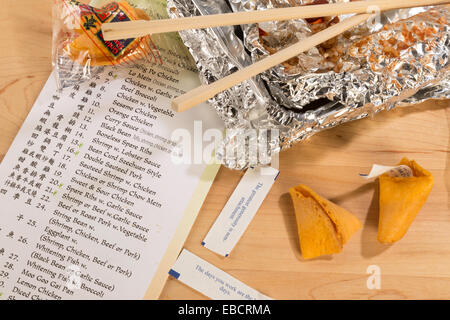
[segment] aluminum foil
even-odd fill
[[[450,18],[450,6],[394,10],[383,13],[371,21],[340,36],[322,47],[315,48],[234,87],[214,97],[210,102],[225,122],[227,133],[216,154],[217,158],[230,168],[241,169],[251,166],[267,164],[273,155],[299,141],[307,138],[319,131],[350,121],[363,118],[383,110],[389,110],[398,105],[415,104],[431,98],[450,98],[450,68],[449,64],[450,32],[448,22]],[[181,37],[195,59],[202,82],[211,83],[295,42],[312,34],[318,24],[300,19],[296,20],[197,30],[180,31]],[[169,15],[174,18],[221,13],[309,4],[307,0],[176,0],[168,0]],[[336,23],[349,16],[325,18],[323,24]],[[344,0],[332,0],[329,2],[339,2]],[[255,145],[260,152],[255,153]]]

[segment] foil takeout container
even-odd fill
[[[449,63],[450,33],[448,22],[450,18],[450,6],[441,6],[394,10],[381,13],[365,24],[343,34],[321,47],[314,48],[290,60],[221,93],[209,100],[225,123],[227,134],[216,151],[216,158],[229,168],[238,169],[268,164],[273,156],[282,150],[321,131],[349,121],[360,119],[394,107],[415,104],[428,99],[444,99],[450,97],[450,72]],[[350,14],[311,21],[302,19],[225,27],[182,31],[179,35],[194,57],[202,83],[212,83],[312,34],[321,28],[348,18]],[[168,13],[173,18],[284,7],[309,4],[313,1],[303,0],[168,0]],[[339,2],[344,0],[331,0],[328,2]]]

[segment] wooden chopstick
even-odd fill
[[[255,63],[210,84],[200,86],[172,100],[171,106],[175,111],[182,112],[187,110],[213,97],[217,94],[238,84],[252,77],[288,60],[328,40],[333,38],[346,31],[368,20],[371,14],[359,14],[351,17],[331,26],[324,30],[317,33]]]
[[[190,29],[196,29],[234,25],[247,24],[271,21],[279,21],[304,18],[313,18],[354,13],[374,13],[374,10],[381,11],[403,8],[424,6],[450,3],[448,0],[371,0],[367,1],[356,1],[330,4],[306,5],[295,7],[251,11],[212,15],[199,16],[171,19],[164,19],[147,21],[143,20],[112,23],[105,23],[102,27],[103,35],[104,39],[108,41],[122,39],[133,38],[153,34],[178,31]]]

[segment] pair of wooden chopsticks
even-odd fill
[[[358,14],[311,36],[305,39],[230,75],[208,85],[203,85],[174,99],[172,103],[172,109],[181,112],[187,110],[213,97],[217,94],[254,76],[288,60],[368,20],[374,13],[394,9],[417,7],[450,3],[450,0],[370,0],[328,4],[310,5],[297,7],[273,9],[258,11],[242,12],[172,19],[146,21],[142,20],[116,23],[105,23],[102,28],[104,40],[113,40],[138,37],[150,34],[205,28],[244,24],[305,18],[315,18],[353,13]]]

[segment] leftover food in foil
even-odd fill
[[[418,103],[431,98],[450,98],[449,52],[450,44],[449,29],[450,5],[440,6],[393,10],[376,15],[372,20],[289,60],[210,99],[210,103],[217,111],[226,124],[227,133],[216,155],[223,164],[231,168],[242,169],[250,166],[267,164],[273,155],[301,140],[305,139],[322,130],[350,121],[363,118],[383,110],[389,110],[398,105]],[[195,60],[203,83],[211,83],[255,62],[350,16],[343,16],[268,22],[233,27],[231,26],[199,30],[187,30],[179,33]],[[172,18],[242,11],[261,10],[280,7],[344,1],[340,0],[220,0],[168,0],[168,12]],[[255,146],[263,152],[254,153]]]

